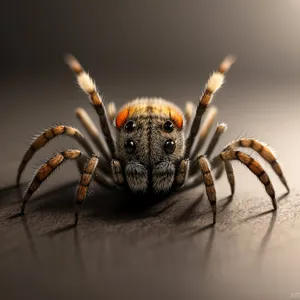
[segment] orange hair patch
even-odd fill
[[[119,130],[133,114],[134,112],[142,116],[146,116],[150,114],[169,116],[177,128],[181,129],[183,125],[183,117],[180,111],[173,106],[169,104],[158,104],[150,103],[152,104],[142,103],[138,103],[132,104],[127,105],[122,109],[119,112],[116,118],[116,126]]]

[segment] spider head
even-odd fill
[[[181,110],[173,104],[161,99],[140,99],[131,102],[121,108],[116,118],[117,136],[117,157],[124,163],[137,162],[145,166],[154,166],[163,161],[170,161],[176,163],[184,156],[185,147],[183,130],[184,126],[184,119]]]

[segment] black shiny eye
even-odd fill
[[[127,132],[131,132],[135,129],[136,125],[134,121],[131,120],[129,121],[125,124],[125,129]]]
[[[125,149],[128,154],[131,154],[135,151],[136,147],[136,146],[133,140],[127,140],[124,145]]]
[[[164,130],[167,132],[172,132],[174,127],[173,123],[172,122],[168,120],[168,121],[165,122],[163,128],[164,126]]]
[[[175,151],[176,145],[174,141],[170,139],[171,140],[167,140],[165,143],[164,147],[165,151],[167,154],[171,154]]]

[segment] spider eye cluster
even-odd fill
[[[164,130],[169,133],[173,131],[174,127],[173,123],[169,120],[165,122],[163,126]]]
[[[127,132],[131,132],[135,129],[136,125],[134,121],[130,120],[125,124],[125,129]]]
[[[167,154],[171,154],[175,151],[176,145],[174,141],[170,139],[166,141],[164,147],[164,149]]]
[[[136,145],[134,141],[132,140],[127,140],[124,145],[125,149],[128,154],[132,154],[135,150],[136,149]]]

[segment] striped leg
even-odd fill
[[[115,145],[112,134],[108,119],[107,114],[102,98],[99,94],[96,87],[95,83],[85,71],[75,57],[69,55],[66,59],[67,63],[71,69],[76,75],[78,84],[83,91],[88,94],[91,100],[92,104],[98,115],[100,120],[100,125],[106,140],[109,149],[113,158],[114,158],[115,154]]]
[[[272,202],[274,209],[277,209],[277,204],[275,196],[275,192],[272,184],[269,177],[263,168],[260,163],[244,152],[231,150],[226,150],[228,151],[225,151],[220,154],[220,158],[224,161],[237,160],[241,162],[243,164],[254,174],[255,174],[264,186],[266,191],[272,200]]]
[[[213,214],[213,224],[217,223],[216,222],[216,192],[214,184],[214,180],[212,174],[207,158],[205,156],[201,155],[199,158],[199,166],[202,173],[203,179],[205,184],[207,197],[210,203]]]
[[[269,163],[289,193],[290,190],[281,168],[277,160],[275,155],[269,146],[255,139],[251,138],[243,138],[232,142],[224,148],[223,152],[230,149],[234,150],[236,148],[241,147],[250,148],[257,152],[261,157]]]
[[[106,162],[101,162],[98,156],[98,163],[96,171],[95,169],[95,174],[94,179],[99,185],[109,189],[113,189],[115,186],[112,180],[107,175],[102,172],[103,171],[103,167],[108,163]],[[83,155],[75,162],[77,162],[77,166],[81,174],[84,172],[85,165],[89,158],[85,155]]]
[[[224,162],[227,178],[230,185],[231,190],[231,194],[232,196],[235,192],[235,181],[234,172],[232,164],[229,160],[225,160]]]
[[[55,169],[61,165],[68,159],[76,159],[80,157],[81,153],[79,150],[66,150],[61,152],[57,154],[51,158],[44,164],[42,165],[36,174],[25,195],[23,199],[23,201],[21,209],[21,214],[24,214],[26,204],[30,198],[33,194],[46,179],[52,174]]]
[[[217,127],[211,140],[205,153],[205,154],[209,160],[211,156],[221,136],[227,129],[227,125],[224,123],[220,123],[222,124],[217,125]]]
[[[81,179],[78,186],[76,202],[75,219],[75,226],[76,224],[77,226],[80,209],[82,204],[86,198],[88,191],[89,186],[92,180],[94,174],[97,167],[98,161],[98,157],[95,155],[93,155],[88,162],[85,167],[81,176]]]
[[[193,160],[199,155],[199,153],[203,146],[206,141],[212,127],[217,115],[217,109],[214,105],[207,110],[207,115],[200,129],[195,138],[194,146],[191,150],[190,159]]]
[[[227,130],[227,125],[224,123],[222,123],[218,125],[210,142],[206,151],[205,150],[205,155],[206,155],[209,160],[210,158],[210,157],[214,150],[219,140],[221,135]],[[195,162],[192,165],[192,166],[190,174],[193,175],[196,173],[197,173],[198,169],[197,162],[193,161]]]
[[[89,116],[87,112],[82,108],[77,108],[76,111],[76,115],[79,120],[84,127],[90,137],[99,150],[102,155],[103,155],[107,162],[111,160],[111,156],[107,147],[106,148],[106,143],[104,139],[102,137],[91,118]]]
[[[92,155],[93,151],[92,147],[89,144],[82,134],[76,129],[72,127],[68,126],[60,125],[56,125],[58,126],[52,127],[44,132],[34,140],[30,147],[26,152],[24,156],[18,169],[17,180],[17,185],[19,185],[21,176],[27,164],[36,152],[47,144],[51,140],[56,137],[62,135],[66,135],[71,137],[75,139],[85,150],[89,155]]]
[[[232,56],[227,56],[220,65],[218,71],[214,72],[210,77],[207,82],[204,92],[200,98],[199,102],[196,109],[196,114],[193,120],[192,124],[187,140],[187,156],[190,157],[192,147],[196,136],[200,126],[202,117],[211,101],[213,96],[222,85],[224,81],[225,74],[229,69],[235,60]]]

